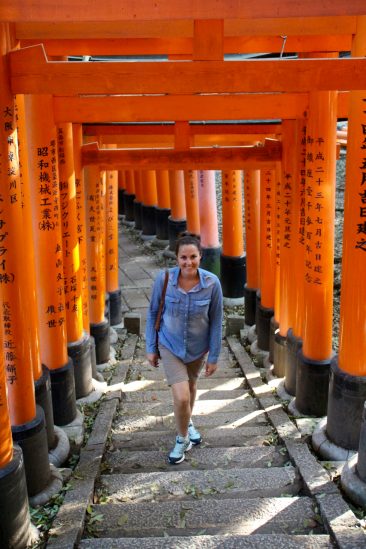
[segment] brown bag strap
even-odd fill
[[[164,284],[163,286],[162,293],[160,301],[159,308],[155,324],[155,331],[159,331],[162,313],[165,301],[165,296],[168,283],[169,275],[169,271],[167,270],[166,269],[165,274]]]

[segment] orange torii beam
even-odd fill
[[[83,126],[83,134],[91,136],[102,136],[103,140],[110,138],[115,140],[124,136],[130,137],[153,136],[154,139],[158,137],[167,136],[174,136],[175,132],[175,123],[157,123],[155,124],[87,124]],[[281,124],[264,124],[259,121],[258,123],[213,123],[189,124],[189,132],[191,137],[206,136],[226,135],[238,137],[243,135],[260,134],[266,135],[271,134],[278,134],[281,129]]]
[[[143,150],[101,149],[94,143],[83,146],[82,161],[84,166],[99,165],[101,170],[114,168],[115,169],[162,169],[178,170],[191,169],[205,170],[226,169],[237,169],[241,167],[252,168],[259,165],[264,168],[269,167],[273,168],[274,162],[281,159],[281,144],[275,140],[266,139],[264,146],[260,146],[228,148],[216,148],[180,150],[158,149]]]
[[[10,3],[5,0],[0,0],[0,8],[3,22],[28,21],[49,22],[86,21],[131,21],[183,19],[232,19],[241,18],[255,19],[267,18],[270,13],[272,18],[313,17],[321,17],[333,15],[363,15],[365,11],[364,0],[328,0],[321,2],[313,2],[299,3],[292,0],[263,0],[262,2],[246,3],[239,0],[216,0],[213,18],[211,0],[201,0],[193,3],[169,0],[156,0],[152,3],[146,1],[134,0],[121,4],[119,0],[111,0],[101,3],[96,0],[79,0],[76,6],[73,2],[61,3],[57,0],[35,3],[31,0],[14,0]]]
[[[186,94],[209,93],[307,92],[309,90],[361,90],[366,88],[366,58],[330,58],[312,59],[306,58],[285,60],[281,59],[270,59],[235,61],[208,61],[126,62],[92,62],[47,61],[43,45],[12,51],[9,55],[11,76],[10,81],[12,93],[66,95],[91,94]]]

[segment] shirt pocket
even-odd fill
[[[201,318],[204,317],[208,317],[208,312],[210,303],[210,299],[206,299],[204,300],[196,300],[193,302],[192,311],[192,316]]]
[[[180,301],[179,297],[173,297],[166,295],[165,298],[165,313],[170,316],[178,317],[179,315],[179,305]]]

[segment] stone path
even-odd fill
[[[204,442],[190,451],[185,462],[176,466],[168,465],[166,457],[174,441],[175,431],[170,391],[165,384],[162,370],[149,367],[145,361],[144,349],[137,336],[129,335],[123,346],[119,364],[111,380],[111,392],[106,395],[93,430],[74,475],[74,490],[67,494],[54,525],[48,546],[62,548],[79,547],[85,549],[136,548],[285,548],[366,547],[366,538],[355,517],[326,471],[309,450],[299,431],[285,412],[270,386],[265,383],[237,338],[229,337],[223,344],[218,373],[214,378],[200,380],[194,416],[195,425],[203,434]],[[139,312],[144,322],[152,280],[158,270],[154,257],[142,255],[141,248],[124,234],[121,230],[121,280],[126,311]]]

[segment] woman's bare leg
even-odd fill
[[[184,381],[173,384],[171,387],[173,395],[174,413],[176,424],[177,431],[180,436],[187,437],[188,433],[188,425],[190,420],[191,414],[191,399],[189,381]]]
[[[197,380],[191,380],[187,383],[189,383],[190,401],[190,404],[191,414],[193,413],[193,409],[196,397],[197,391]]]

